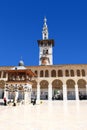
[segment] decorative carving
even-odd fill
[[[47,88],[48,86],[48,81],[44,80],[43,79],[40,83],[41,88]]]
[[[67,88],[74,88],[75,86],[75,84],[74,80],[70,80],[72,79],[68,80],[67,79],[66,85],[67,83]]]
[[[62,82],[61,80],[56,80],[58,79],[54,80],[52,83],[52,86],[55,88],[60,88],[58,89],[62,88],[63,83]]]
[[[86,87],[86,81],[82,79],[81,79],[79,80],[78,81],[78,87],[81,88]]]
[[[4,80],[0,80],[0,88],[4,89],[5,87],[5,81]]]

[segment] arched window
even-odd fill
[[[47,69],[45,72],[45,77],[49,77],[49,73]]]
[[[58,70],[58,77],[62,77],[63,75],[63,74],[62,70]]]
[[[80,76],[80,70],[77,70],[77,76]]]
[[[0,79],[1,77],[1,70],[0,72]]]
[[[65,76],[68,77],[69,75],[69,70],[65,70]]]
[[[40,77],[43,77],[43,70],[41,70],[40,73]]]
[[[44,56],[45,55],[48,54],[48,50],[46,49],[44,50],[43,51]]]
[[[56,77],[56,72],[57,71],[53,70],[51,72],[51,77]]]
[[[74,70],[70,70],[70,74],[72,78],[74,75]]]
[[[6,72],[3,72],[3,78],[6,78]]]
[[[38,75],[38,71],[36,70],[35,69],[35,74]]]
[[[85,76],[85,70],[82,69],[82,76]]]

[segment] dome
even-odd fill
[[[24,64],[23,60],[20,60],[18,65],[20,66],[24,66]]]

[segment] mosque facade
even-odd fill
[[[42,39],[37,41],[38,42],[39,52],[39,65],[37,66],[24,66],[24,64],[22,60],[20,61],[18,66],[17,67],[13,66],[4,66],[0,67],[0,98],[3,98],[6,94],[6,93],[9,88],[9,93],[7,93],[8,97],[7,95],[8,99],[14,98],[13,97],[14,91],[16,91],[16,98],[23,99],[25,98],[26,100],[29,95],[27,97],[26,91],[30,91],[31,93],[30,98],[35,98],[38,100],[86,100],[87,98],[87,65],[85,64],[79,64],[57,65],[53,65],[53,55],[54,39],[49,39],[49,36],[47,24],[47,20],[48,19],[44,18],[44,23],[42,33]],[[11,90],[12,88],[12,92]]]

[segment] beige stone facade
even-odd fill
[[[75,64],[71,65],[61,65],[43,66],[26,66],[27,69],[30,69],[38,76],[33,79],[32,94],[32,98],[37,98],[37,100],[69,100],[73,100],[86,99],[87,91],[87,65],[85,64],[80,64],[76,65]],[[8,77],[8,74],[4,73],[3,69],[4,70],[7,69],[9,70],[13,67],[9,67],[10,66],[6,67],[0,67],[0,80],[2,80],[7,81]],[[2,85],[0,85],[1,87],[2,89]]]

